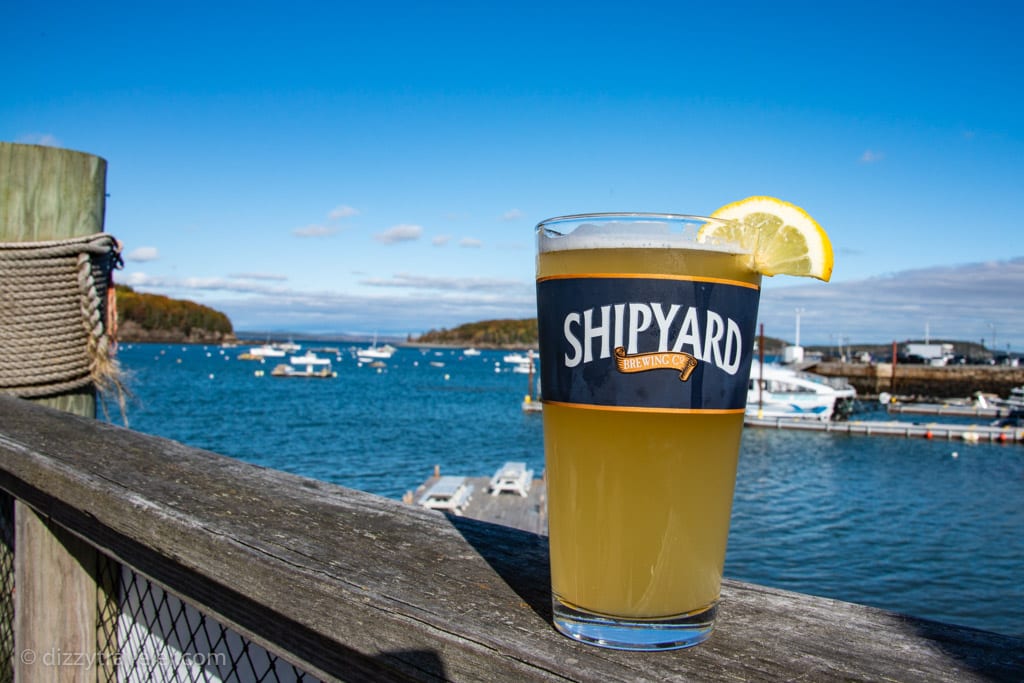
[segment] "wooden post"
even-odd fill
[[[55,526],[31,508],[19,502],[15,506],[15,639],[14,668],[16,681],[95,681],[100,653],[108,650],[108,644],[99,642],[100,614],[110,614],[109,604],[117,599],[99,576],[109,575],[113,568],[101,573],[100,567],[107,559],[65,530]],[[0,143],[0,242],[29,242],[68,239],[102,232],[105,209],[106,160],[92,155],[53,147]],[[95,417],[96,405],[95,387],[89,387],[62,395],[32,400],[77,415]],[[69,653],[79,662],[93,662],[92,666],[60,666],[60,657]]]
[[[895,396],[896,386],[897,351],[897,344],[895,340],[892,343],[892,358],[890,384],[890,393]]]
[[[49,147],[0,142],[0,242],[29,242],[64,239],[102,232],[105,212],[105,185],[107,164],[104,159],[84,153]],[[40,403],[75,414],[94,417],[96,408],[95,390],[91,387],[60,396],[36,399]]]
[[[760,329],[759,352],[759,369],[758,392],[758,418],[763,418],[763,390],[765,385],[764,362],[765,357],[764,344],[764,324],[761,322]]]

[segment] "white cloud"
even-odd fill
[[[153,281],[151,279],[145,272],[138,271],[118,275],[117,280],[118,282],[132,287],[147,286]]]
[[[227,277],[232,279],[249,280],[278,281],[285,281],[289,278],[285,275],[266,273],[236,273],[232,274],[228,274]]]
[[[452,236],[446,235],[440,235],[432,238],[431,242],[434,246],[438,247],[445,246],[450,242]]]
[[[118,279],[133,287],[149,288],[163,293],[169,291],[180,292],[184,291],[195,292],[205,292],[218,291],[265,295],[287,293],[287,289],[280,286],[273,286],[249,280],[236,280],[231,278],[217,277],[188,277],[182,278],[163,276],[151,276],[141,272],[132,272]]]
[[[378,287],[380,292],[308,291],[247,281],[235,281],[225,278],[169,278],[136,273],[122,280],[134,287],[198,300],[228,314],[237,330],[286,329],[290,331],[313,331],[336,332],[353,331],[390,333],[420,332],[439,327],[451,327],[467,322],[499,318],[526,318],[535,316],[534,286],[532,282],[478,278],[435,277],[401,273],[389,279],[367,280],[363,283]]]
[[[525,283],[515,280],[475,277],[443,277],[413,274],[409,273],[398,273],[389,278],[369,278],[361,280],[360,284],[376,287],[406,288],[424,290],[463,292],[478,291],[491,291],[500,292],[515,288],[527,286],[532,287],[534,283]]]
[[[469,248],[478,248],[482,247],[482,243],[479,239],[466,237],[460,240],[459,245],[460,247]]]
[[[867,149],[862,154],[859,162],[869,164],[878,162],[884,159],[885,157],[884,153],[876,150]]]
[[[514,221],[519,219],[523,217],[523,213],[518,209],[512,209],[507,211],[501,216],[501,220],[506,221]]]
[[[795,335],[795,308],[801,308],[801,342],[806,345],[834,344],[839,338],[854,343],[884,343],[923,338],[926,325],[933,340],[989,341],[995,324],[998,347],[1024,350],[1024,316],[1020,315],[1020,292],[1024,290],[1024,256],[1003,261],[930,267],[854,281],[794,284],[795,278],[765,278],[758,318],[769,336],[792,340]],[[534,317],[535,293],[533,281],[479,277],[437,276],[403,272],[387,277],[363,277],[359,293],[336,290],[307,291],[272,282],[275,278],[169,278],[137,272],[119,276],[119,282],[164,294],[198,299],[228,314],[237,329],[280,329],[283,324],[296,331],[421,331],[485,319]]]
[[[767,335],[791,339],[795,334],[795,307],[806,309],[801,318],[801,341],[806,344],[825,343],[843,337],[853,342],[876,343],[923,338],[927,325],[931,338],[976,341],[990,337],[992,324],[996,325],[997,341],[1010,342],[1017,348],[1024,344],[1024,319],[1019,312],[1020,291],[1024,291],[1024,256],[1004,261],[940,266],[911,270],[862,280],[778,287],[770,277],[764,280],[759,319],[765,323]]]
[[[422,234],[423,230],[422,226],[411,224],[398,224],[373,236],[375,240],[387,244],[392,244],[400,242],[413,241],[418,240]]]
[[[61,147],[62,143],[55,135],[48,133],[28,133],[18,137],[17,142],[24,144],[30,144],[54,147]]]
[[[144,262],[159,260],[159,253],[157,247],[143,246],[134,249],[128,253],[124,255],[124,260],[131,262]]]
[[[301,228],[296,228],[292,230],[292,234],[300,238],[317,237],[325,237],[333,235],[339,232],[340,228],[333,226],[326,226],[318,224],[312,224]]]
[[[328,215],[329,220],[339,220],[345,218],[354,216],[359,214],[358,210],[352,207],[345,205],[339,205],[330,211]]]

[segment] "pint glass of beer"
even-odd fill
[[[703,243],[699,230],[714,219],[690,216],[654,214],[591,214],[548,219],[537,226],[537,295],[554,625],[571,638],[606,647],[634,650],[660,650],[692,646],[708,638],[713,629],[721,581],[754,340],[761,280],[735,245]]]

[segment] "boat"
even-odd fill
[[[242,360],[264,360],[267,358],[282,358],[286,356],[286,351],[275,345],[269,344],[265,344],[260,346],[250,348],[248,352],[241,354],[238,358]]]
[[[306,353],[304,356],[291,356],[289,364],[278,364],[271,372],[271,376],[282,377],[332,378],[337,377],[337,372],[333,371],[330,359],[320,357],[313,353]]]
[[[978,392],[973,395],[977,406],[987,408],[996,408],[1017,411],[1024,411],[1024,386],[1019,386],[1011,389],[1007,398],[1003,398],[995,394]]]
[[[481,356],[481,351],[475,348],[471,348],[463,349],[463,355],[468,357],[477,356]]]
[[[525,355],[519,354],[512,354],[505,356],[505,362],[514,364],[511,372],[521,374],[531,374],[535,371],[536,357],[532,350]],[[513,362],[510,358],[515,358]]]
[[[356,354],[359,360],[375,360],[390,359],[397,349],[390,345],[386,344],[382,346],[373,346],[363,349],[357,350]]]
[[[855,389],[844,380],[829,378],[779,365],[754,363],[751,369],[746,406],[746,416],[754,418],[780,418],[828,421],[837,416],[846,414],[856,395]]]
[[[371,344],[368,348],[356,349],[356,355],[358,360],[366,362],[376,360],[383,360],[390,359],[397,349],[389,344],[385,344],[381,346],[377,345],[376,333]]]

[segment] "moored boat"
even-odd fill
[[[264,360],[268,358],[282,358],[287,354],[284,350],[275,345],[269,344],[265,344],[257,347],[252,347],[247,351],[237,357],[241,360]]]
[[[333,371],[330,359],[320,357],[313,353],[308,353],[302,356],[294,356],[290,358],[290,364],[278,364],[271,372],[271,376],[284,377],[337,378],[337,372]]]
[[[385,360],[390,359],[397,350],[394,346],[385,343],[384,345],[378,346],[376,333],[369,347],[356,350],[357,359],[363,362],[369,362],[377,360]]]
[[[750,417],[806,419],[828,421],[845,410],[845,406],[856,398],[856,390],[846,382],[773,364],[762,365],[753,363],[751,370],[747,396],[746,415]]]

